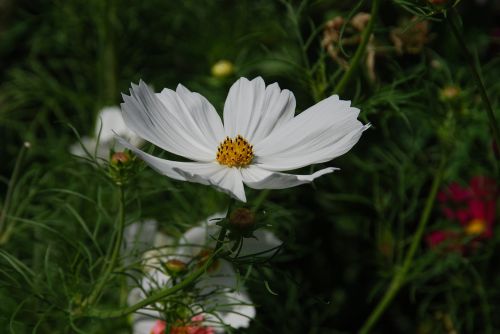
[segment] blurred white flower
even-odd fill
[[[110,151],[113,147],[117,151],[121,151],[124,147],[116,141],[115,134],[127,139],[133,146],[138,146],[144,141],[139,137],[125,125],[120,108],[115,106],[112,107],[104,107],[98,114],[95,129],[92,137],[85,136],[81,138],[81,142],[74,143],[70,148],[70,152],[74,155],[85,157],[86,155],[84,148],[91,154],[96,153],[96,157],[102,159],[107,160],[109,159]]]
[[[317,177],[335,171],[334,167],[324,168],[310,175],[294,175],[279,172],[296,169],[313,164],[326,162],[347,152],[359,139],[363,131],[369,127],[356,120],[360,110],[350,106],[350,101],[342,101],[335,95],[320,102],[294,117],[296,103],[293,94],[287,90],[281,90],[276,82],[266,87],[263,79],[259,77],[251,81],[241,77],[231,88],[225,103],[223,115],[224,125],[213,106],[202,95],[190,91],[180,84],[175,91],[168,89],[156,94],[141,80],[138,85],[132,84],[129,96],[123,95],[122,111],[126,125],[141,137],[165,150],[194,161],[184,162],[161,159],[141,151],[125,139],[119,140],[122,144],[132,150],[155,170],[173,179],[211,185],[244,202],[246,198],[243,184],[256,189],[283,189],[311,182]]]
[[[141,287],[132,289],[128,297],[129,304],[134,304],[143,299],[154,290],[168,286],[174,286],[174,278],[167,270],[182,270],[184,265],[198,260],[198,265],[203,264],[204,259],[208,259],[216,243],[215,238],[221,228],[215,223],[226,215],[222,213],[211,216],[197,226],[190,229],[176,242],[160,232],[156,232],[155,249],[145,253],[144,258],[145,274],[141,281]],[[219,259],[208,268],[207,272],[195,285],[196,296],[205,296],[199,300],[193,299],[190,306],[193,313],[189,318],[203,315],[201,325],[212,328],[218,333],[223,333],[225,325],[235,329],[248,327],[250,322],[255,316],[256,312],[252,302],[229,261]],[[246,256],[254,254],[261,256],[270,256],[283,243],[273,233],[263,230],[256,230],[255,235],[256,239],[244,239],[239,256]],[[157,308],[149,307],[138,310],[133,316],[133,334],[150,334],[158,320],[164,319]],[[161,302],[157,304],[161,309]]]

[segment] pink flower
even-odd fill
[[[192,318],[189,324],[185,324],[178,326],[172,326],[170,330],[169,334],[215,334],[215,330],[211,327],[206,326],[202,325],[204,318],[201,314]],[[167,325],[165,321],[160,320],[156,321],[154,326],[151,330],[151,334],[168,334],[165,333]]]
[[[464,187],[457,183],[452,183],[438,194],[438,199],[441,203],[444,216],[449,220],[460,225],[460,231],[446,230],[439,230],[431,233],[425,238],[430,247],[434,247],[446,241],[452,243],[452,249],[456,250],[464,242],[466,237],[474,237],[474,239],[487,239],[493,237],[493,226],[495,218],[496,202],[498,190],[495,180],[482,176],[476,176],[471,179],[468,186]]]

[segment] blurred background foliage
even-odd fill
[[[262,76],[268,84],[275,81],[295,94],[299,111],[334,93],[335,85],[346,70],[341,61],[352,59],[357,43],[337,46],[335,57],[328,51],[328,30],[334,17],[344,17],[341,32],[346,39],[357,34],[347,22],[360,12],[370,12],[370,2],[241,0],[237,1],[0,0],[0,195],[5,224],[0,240],[0,331],[16,333],[128,333],[128,320],[72,319],[67,312],[91,290],[113,232],[118,198],[104,168],[97,168],[70,155],[69,147],[78,140],[75,133],[91,136],[98,111],[104,106],[118,105],[132,83],[142,78],[157,90],[181,84],[204,95],[221,111],[229,87],[239,76]],[[359,68],[340,96],[361,109],[361,120],[373,124],[350,153],[327,164],[342,168],[333,175],[318,179],[313,186],[263,192],[247,189],[250,208],[262,200],[257,211],[285,243],[284,251],[269,265],[252,271],[248,284],[259,313],[244,333],[356,333],[383,294],[391,277],[399,270],[414,233],[440,159],[446,157],[443,186],[455,181],[465,185],[472,176],[498,177],[498,151],[491,136],[484,108],[465,58],[445,21],[438,2],[397,0],[382,2],[371,39]],[[500,330],[498,249],[500,237],[495,225],[492,239],[482,240],[474,253],[436,252],[422,240],[404,286],[372,332],[377,333],[494,333]],[[207,187],[169,180],[144,167],[127,188],[127,223],[146,217],[156,218],[165,232],[178,234],[210,214],[223,210],[227,197]],[[463,20],[463,38],[477,56],[494,109],[499,105],[500,2],[476,0],[456,5]],[[112,307],[123,301],[127,292],[113,285],[100,303]],[[426,234],[448,224],[436,201]],[[213,64],[224,59],[233,64],[232,72],[222,76],[211,72]],[[19,159],[18,178],[9,184]],[[404,48],[398,51],[398,37]]]

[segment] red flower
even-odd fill
[[[452,183],[438,194],[438,199],[441,203],[443,213],[448,220],[461,224],[461,233],[449,230],[442,230],[434,232],[428,235],[426,240],[430,247],[434,247],[445,241],[452,242],[455,244],[460,244],[460,234],[463,237],[471,236],[477,239],[491,238],[493,235],[493,226],[495,218],[496,201],[498,193],[498,189],[495,180],[482,176],[476,176],[470,180],[469,185],[464,187],[457,183]]]

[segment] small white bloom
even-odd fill
[[[224,326],[228,326],[236,329],[248,327],[256,312],[252,302],[230,263],[224,260],[218,260],[207,270],[207,274],[196,283],[195,288],[200,296],[210,296],[196,301],[193,307],[193,311],[203,313],[203,324],[213,328],[219,333],[224,333]],[[145,275],[141,282],[141,288],[135,288],[130,292],[128,300],[129,304],[137,303],[154,290],[173,285],[172,279],[165,269],[170,261],[174,261],[187,263],[193,260],[202,261],[205,253],[208,257],[216,244],[215,238],[221,228],[216,225],[217,220],[223,218],[226,214],[220,213],[212,216],[197,226],[190,229],[175,243],[172,239],[163,236],[155,240],[163,240],[165,244],[155,244],[156,249],[146,252],[144,256],[145,268]],[[244,239],[240,253],[240,256],[266,253],[269,257],[282,243],[272,232],[258,229],[255,233],[256,239]],[[161,315],[155,308],[148,307],[138,310],[133,317],[133,334],[149,333]],[[163,235],[158,231],[155,235]]]
[[[148,154],[121,140],[123,144],[132,150],[158,172],[176,180],[190,181],[213,186],[244,202],[246,198],[243,183],[254,189],[283,189],[311,182],[317,177],[335,171],[333,167],[326,168],[309,175],[294,175],[281,172],[328,161],[345,153],[358,141],[363,131],[368,127],[357,120],[359,109],[350,106],[350,101],[342,101],[335,95],[320,102],[294,117],[295,109],[295,98],[290,91],[280,89],[276,82],[266,87],[263,79],[259,77],[251,81],[241,77],[231,88],[225,103],[223,115],[224,125],[213,106],[202,96],[178,84],[176,91],[168,89],[156,94],[141,80],[138,86],[133,84],[129,96],[123,95],[122,111],[126,125],[143,138],[165,150],[195,162],[180,162],[161,159]]]
[[[72,145],[70,149],[71,153],[78,156],[86,156],[84,148],[93,155],[96,151],[96,157],[101,159],[108,160],[111,148],[114,148],[118,151],[123,150],[123,146],[116,142],[115,138],[115,134],[127,139],[133,146],[138,146],[144,141],[125,125],[120,108],[115,106],[111,107],[104,107],[98,114],[94,134],[91,138],[86,136],[81,138],[81,145],[79,142]]]

